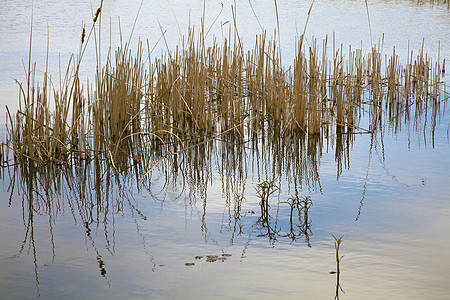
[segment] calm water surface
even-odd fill
[[[102,182],[99,188],[93,178],[83,183],[76,174],[42,178],[32,186],[31,199],[25,175],[13,174],[14,168],[1,170],[0,220],[0,299],[300,299],[390,299],[447,299],[450,292],[450,184],[449,112],[441,105],[443,112],[435,132],[434,145],[428,128],[417,133],[412,123],[403,125],[401,131],[396,133],[386,123],[372,141],[368,133],[326,139],[320,142],[308,139],[308,147],[314,153],[300,154],[306,165],[275,167],[275,154],[260,146],[258,155],[248,141],[241,147],[228,147],[225,142],[215,141],[196,151],[210,154],[191,169],[181,170],[177,177],[162,170],[153,172],[150,187],[140,186],[132,176],[123,178],[119,185]],[[12,79],[24,80],[22,61],[27,59],[31,8],[34,12],[33,58],[41,69],[45,68],[47,19],[50,33],[50,70],[57,82],[59,54],[64,65],[70,53],[77,52],[83,22],[89,25],[91,13],[90,1],[1,1],[0,9],[0,118],[5,121],[5,104],[14,112],[17,107],[17,87]],[[373,41],[377,42],[383,33],[386,52],[390,53],[393,45],[404,59],[409,45],[416,52],[425,37],[425,48],[436,61],[440,43],[440,59],[450,60],[450,14],[446,5],[417,4],[409,1],[377,1],[369,4]],[[323,1],[314,3],[305,35],[321,39],[336,32],[337,43],[370,49],[370,35],[364,1]],[[135,45],[139,37],[155,45],[163,30],[167,30],[167,46],[173,49],[189,24],[199,26],[203,11],[203,1],[172,1],[144,1],[131,43]],[[111,40],[112,48],[119,44],[118,16],[124,41],[128,39],[141,1],[104,1],[102,44],[105,56]],[[296,36],[303,31],[310,1],[277,1],[284,63],[289,65],[293,59]],[[270,33],[277,26],[273,1],[255,1],[252,11],[247,1],[237,1],[237,21],[242,40],[250,48],[261,28],[253,13]],[[223,12],[219,1],[206,1],[206,24],[210,24],[219,15],[211,30],[218,37],[228,32],[227,21],[232,22],[231,9],[232,1],[223,1]],[[256,188],[258,183],[273,177],[280,188],[270,199],[270,230],[258,221],[261,215]],[[285,202],[297,193],[312,200],[307,219],[294,216],[294,231],[290,232],[290,207]],[[334,240],[331,234],[342,237],[339,284],[342,290],[337,288],[336,266]],[[87,78],[95,67],[94,51],[88,49],[82,74]],[[306,170],[299,183],[294,181],[294,170]],[[167,47],[158,43],[153,54],[158,56]],[[195,159],[195,148],[192,153],[186,153],[184,159]],[[87,172],[96,173],[92,165]],[[362,120],[360,127],[369,126]],[[344,150],[336,150],[343,143]]]

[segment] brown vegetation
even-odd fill
[[[71,60],[59,89],[52,84],[49,74],[44,73],[42,89],[35,81],[35,67],[30,62],[26,84],[20,84],[20,108],[14,116],[8,110],[8,145],[18,162],[37,161],[65,164],[73,159],[94,159],[107,160],[116,171],[125,171],[132,165],[139,165],[139,174],[145,174],[161,159],[231,132],[252,136],[269,128],[275,135],[289,137],[291,132],[299,131],[312,136],[333,131],[343,132],[357,129],[361,117],[368,112],[371,125],[367,132],[375,130],[384,111],[395,128],[413,116],[417,122],[422,114],[432,107],[434,125],[440,109],[442,67],[440,61],[434,62],[420,48],[416,55],[409,51],[406,65],[401,65],[394,48],[392,54],[383,59],[382,44],[364,56],[362,50],[349,48],[346,56],[342,46],[336,47],[333,36],[332,59],[328,59],[328,37],[323,41],[321,49],[314,38],[308,43],[302,34],[299,40],[293,65],[287,66],[281,63],[281,52],[275,38],[268,38],[265,32],[256,36],[254,48],[245,52],[236,30],[231,29],[222,44],[215,41],[206,47],[203,32],[190,31],[174,51],[168,50],[159,57],[152,60],[149,47],[147,58],[141,41],[133,55],[127,43],[116,50],[114,59],[108,54],[105,65],[101,66],[99,54],[95,85],[81,85],[78,73],[85,47],[101,15],[98,10],[90,34],[83,27],[81,51],[78,60]]]

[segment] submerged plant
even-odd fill
[[[270,181],[265,180],[257,184],[256,189],[257,194],[260,199],[259,203],[261,208],[261,220],[263,220],[267,223],[269,216],[269,211],[270,207],[269,202],[269,197],[278,190],[279,190],[279,187],[275,185],[275,178]]]
[[[269,213],[270,208],[269,201],[269,197],[276,192],[279,188],[275,183],[275,178],[269,181],[265,180],[257,184],[255,188],[258,196],[260,200],[259,204],[261,209],[261,215],[256,223],[266,232],[259,234],[258,237],[268,237],[270,242],[274,244],[279,234],[280,229],[277,229],[277,218],[274,225],[270,223],[271,217]]]
[[[287,236],[289,237],[294,241],[298,237],[304,235],[308,246],[310,247],[309,238],[312,233],[310,228],[311,224],[308,217],[309,209],[312,205],[312,199],[308,196],[302,197],[297,195],[291,197],[286,201],[280,202],[290,205],[290,211],[289,218],[290,230]],[[297,209],[297,214],[299,223],[298,227],[299,231],[298,234],[295,230],[293,220],[294,210]],[[302,212],[303,214],[303,221],[302,218]]]

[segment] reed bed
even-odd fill
[[[104,160],[120,173],[128,171],[131,166],[138,166],[138,174],[147,174],[162,159],[181,152],[185,149],[221,137],[232,132],[251,137],[270,131],[273,137],[292,137],[294,132],[301,132],[312,137],[331,132],[375,131],[384,113],[394,129],[400,128],[402,120],[408,121],[412,117],[418,125],[421,117],[431,109],[432,129],[439,117],[443,86],[441,78],[446,66],[440,60],[433,62],[421,48],[418,52],[408,51],[407,63],[402,66],[394,47],[392,54],[384,56],[379,50],[382,46],[375,47],[366,55],[361,50],[349,48],[348,53],[332,39],[332,57],[328,57],[328,36],[322,42],[322,47],[314,38],[308,43],[303,35],[298,40],[293,65],[281,64],[281,53],[276,37],[268,38],[266,31],[256,37],[253,49],[245,51],[236,31],[230,28],[228,35],[220,44],[215,38],[211,45],[205,45],[204,32],[192,30],[183,38],[180,46],[162,53],[159,57],[151,58],[147,41],[147,54],[141,41],[133,54],[126,43],[107,56],[104,66],[98,65],[93,84],[82,84],[78,76],[82,55],[70,61],[60,87],[55,87],[48,72],[44,72],[42,89],[37,82],[35,66],[30,63],[26,83],[20,83],[20,109],[14,114],[8,113],[7,136],[8,146],[19,163],[33,161],[65,164],[75,160]],[[363,129],[359,127],[359,120],[369,111],[370,127]],[[87,43],[83,28],[82,45]]]

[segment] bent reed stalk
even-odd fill
[[[359,120],[366,112],[370,112],[371,125],[367,132],[375,130],[384,110],[395,128],[400,126],[402,118],[408,121],[412,113],[416,123],[431,106],[433,125],[438,117],[442,86],[440,77],[443,72],[440,61],[433,62],[421,48],[415,58],[413,51],[409,51],[406,66],[401,65],[394,47],[392,55],[384,60],[379,46],[364,56],[361,49],[353,50],[350,46],[347,57],[342,46],[336,48],[336,42],[333,35],[332,61],[327,60],[328,36],[322,43],[321,51],[315,38],[308,44],[303,35],[298,39],[294,64],[287,67],[281,63],[281,56],[275,33],[273,38],[268,38],[265,31],[255,37],[254,48],[245,52],[236,30],[230,26],[228,36],[219,44],[215,38],[210,46],[205,45],[203,32],[196,33],[192,28],[182,40],[181,45],[152,60],[147,42],[148,54],[145,58],[143,43],[139,42],[134,57],[127,43],[115,50],[115,60],[109,53],[104,66],[98,65],[94,84],[81,85],[78,75],[79,66],[91,33],[87,37],[83,26],[79,58],[70,60],[60,90],[53,86],[49,74],[45,71],[43,89],[36,83],[35,66],[30,64],[26,84],[19,83],[20,93],[20,108],[14,116],[8,111],[7,140],[17,162],[37,161],[64,164],[73,159],[97,159],[109,161],[116,171],[125,171],[138,163],[141,174],[147,174],[154,164],[171,151],[175,153],[188,147],[232,131],[242,135],[252,135],[266,128],[285,136],[294,131],[300,131],[313,136],[332,130],[343,132],[358,129]],[[91,32],[95,33],[101,11],[100,7],[95,14]]]

